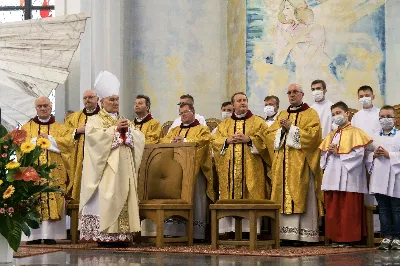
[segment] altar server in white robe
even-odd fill
[[[145,143],[145,135],[127,120],[119,115],[119,80],[112,74],[106,71],[102,71],[95,80],[95,89],[101,100],[102,109],[96,115],[89,117],[86,126],[86,131],[82,180],[79,210],[81,214],[80,225],[81,241],[96,241],[103,247],[125,246],[133,240],[133,233],[140,231],[140,224],[137,191],[137,176]]]
[[[325,191],[325,205],[326,213],[325,217],[326,235],[334,242],[332,247],[342,247],[351,246],[352,242],[360,241],[362,237],[366,235],[365,216],[365,210],[363,202],[363,194],[368,193],[366,176],[363,170],[365,168],[364,163],[365,147],[373,141],[361,130],[351,125],[348,120],[349,112],[348,106],[343,102],[338,102],[331,106],[333,119],[338,128],[330,133],[320,145],[321,155],[320,165],[324,172],[322,183],[322,190]]]
[[[326,98],[326,94],[327,90],[326,87],[326,83],[322,80],[314,80],[311,84],[311,89],[313,98],[315,103],[310,107],[317,111],[320,121],[322,129],[322,139],[324,139],[332,130],[338,128],[332,123],[331,106],[334,104]]]
[[[381,128],[379,121],[379,109],[373,105],[373,101],[375,97],[373,90],[369,85],[363,85],[358,90],[358,97],[359,101],[363,108],[363,109],[357,112],[353,117],[351,122],[353,126],[357,127],[364,131],[367,135],[371,137],[376,134],[380,132]],[[364,200],[366,205],[376,205],[377,203],[373,196],[365,195]]]
[[[369,192],[374,195],[378,203],[380,224],[381,232],[384,238],[381,242],[379,248],[382,250],[400,250],[400,133],[395,127],[395,109],[391,106],[383,106],[380,111],[380,117],[381,131],[373,136],[373,144],[368,146],[368,151],[367,168],[371,174]]]

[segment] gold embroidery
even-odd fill
[[[243,179],[242,181],[243,171],[242,162],[243,162],[242,158],[243,146],[242,144],[238,144],[234,145],[234,158],[233,179],[231,182],[231,190],[232,188],[232,182],[234,186],[234,192],[233,190],[234,195],[234,199],[238,199],[242,198],[242,187]],[[243,132],[244,120],[237,120],[236,123],[236,131],[235,133]],[[230,177],[232,178],[232,176],[230,173]],[[232,191],[230,191],[230,192],[232,196]]]
[[[129,218],[128,207],[128,203],[126,202],[118,218],[119,227],[119,233],[126,233],[131,232],[129,224]]]

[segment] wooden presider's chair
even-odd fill
[[[139,171],[138,190],[139,206],[139,212],[141,219],[148,218],[156,223],[156,247],[163,247],[164,242],[188,242],[188,245],[193,245],[193,206],[195,163],[197,143],[176,143],[174,144],[156,144],[146,145],[143,155],[141,165]],[[164,222],[167,218],[177,216],[187,219],[187,237],[168,238],[164,238]],[[137,244],[141,242],[141,237],[139,233],[137,236]],[[149,239],[154,241],[154,238]]]
[[[161,138],[166,136],[168,133],[169,128],[170,128],[173,123],[173,121],[168,121],[166,122],[162,125]]]
[[[208,118],[207,120],[206,118],[206,123],[210,130],[211,133],[221,122],[221,120],[214,118]]]

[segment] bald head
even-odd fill
[[[293,106],[299,106],[302,102],[304,94],[302,87],[298,84],[290,84],[288,88],[288,92],[287,92],[290,105]]]
[[[37,115],[40,119],[45,120],[49,118],[51,114],[52,109],[52,105],[50,99],[47,97],[42,96],[42,97],[37,98],[35,101],[35,107],[37,114]]]
[[[97,106],[99,98],[98,99],[97,92],[94,90],[88,90],[84,92],[83,97],[83,103],[85,107],[86,110],[91,111],[95,110]]]

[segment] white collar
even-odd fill
[[[238,118],[244,118],[246,116],[247,112],[246,112],[243,114],[239,115],[235,113],[235,116]]]
[[[38,116],[38,120],[43,123],[45,123],[49,122],[49,121],[51,117],[51,116],[47,119],[40,119]]]
[[[114,119],[116,119],[118,115],[118,113],[107,113]]]
[[[148,114],[141,118],[136,117],[136,121],[138,122],[142,122],[150,113],[148,113]]]

